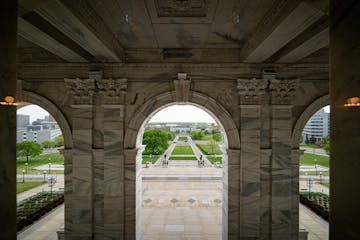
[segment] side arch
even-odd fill
[[[328,94],[317,99],[309,105],[306,108],[297,120],[293,129],[292,140],[292,149],[298,149],[299,147],[299,140],[301,136],[303,130],[308,120],[320,109],[325,106],[330,104],[330,95]]]
[[[41,107],[47,111],[55,118],[59,125],[63,134],[64,138],[64,148],[67,149],[71,149],[73,145],[72,138],[71,128],[69,123],[65,116],[62,112],[56,105],[46,98],[45,97],[33,92],[21,90],[21,96],[18,100],[18,102],[27,102],[33,104],[35,104]],[[27,105],[21,105],[20,103],[20,108]]]
[[[231,116],[224,107],[217,102],[212,98],[203,94],[191,90],[188,102],[180,102],[175,99],[175,93],[171,92],[163,93],[150,99],[141,106],[131,117],[132,120],[127,127],[124,139],[124,147],[127,149],[133,149],[141,146],[142,132],[140,135],[139,133],[145,124],[147,119],[149,119],[157,112],[166,107],[175,103],[185,104],[187,103],[199,107],[207,112],[221,125],[225,132],[227,141],[225,144],[229,148],[236,149],[240,149],[240,140],[238,130]]]

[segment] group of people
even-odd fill
[[[198,159],[198,167],[205,167],[205,162],[202,156],[203,155],[200,155],[200,159]]]

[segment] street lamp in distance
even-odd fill
[[[43,171],[43,175],[44,177],[43,181],[46,182],[46,171]]]
[[[23,177],[23,181],[22,181],[24,184],[25,180],[25,170],[22,170]]]
[[[48,171],[49,175],[51,171],[51,163],[48,164],[49,168],[49,173]]]
[[[27,172],[28,164],[29,163],[25,163],[25,170],[26,168],[25,172],[27,175],[28,170]]]

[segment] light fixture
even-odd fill
[[[15,98],[11,96],[7,96],[4,98],[4,102],[0,102],[0,105],[15,106],[17,106],[17,103],[15,103]]]
[[[352,97],[347,99],[347,103],[343,105],[346,107],[360,107],[360,98],[358,97]]]

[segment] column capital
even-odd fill
[[[299,87],[299,79],[286,80],[273,79],[269,80],[270,84],[269,85],[269,89],[271,94],[272,104],[281,105],[291,105],[292,103],[293,98],[296,92]]]
[[[240,95],[240,100],[241,104],[252,105],[258,105],[260,102],[261,97],[266,94],[266,90],[268,85],[268,80],[264,79],[258,79],[255,78],[251,79],[238,79],[237,82],[237,86],[239,97]]]

